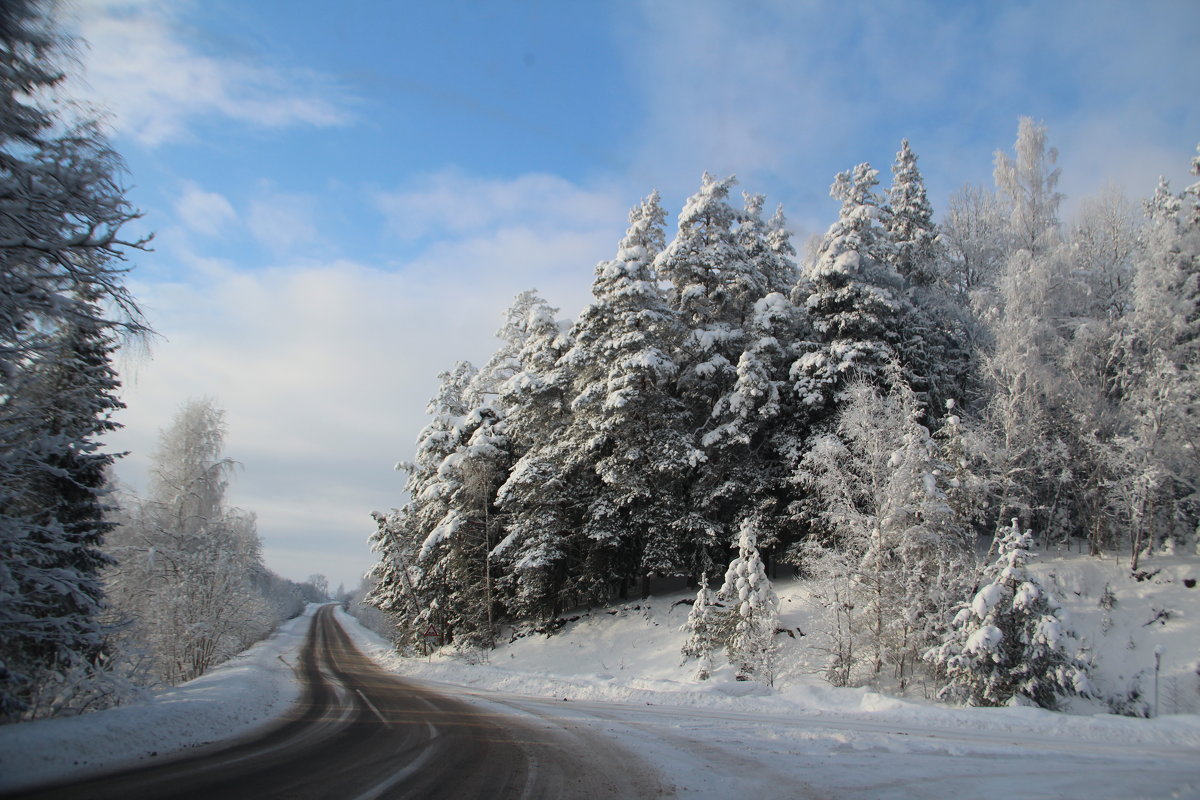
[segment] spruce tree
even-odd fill
[[[699,662],[696,674],[696,680],[706,680],[712,675],[712,652],[719,647],[724,637],[726,619],[726,615],[718,606],[715,595],[709,587],[706,574],[701,576],[700,584],[686,622],[682,629],[688,636],[681,650],[685,658],[696,658]]]
[[[654,261],[664,247],[663,212],[656,192],[630,211],[629,225],[615,258],[597,265],[592,301],[573,326],[574,345],[566,357],[575,372],[572,422],[565,438],[575,443],[597,482],[586,515],[585,532],[591,570],[601,573],[591,579],[626,590],[631,580],[650,574],[678,574],[687,570],[678,523],[684,488],[679,482],[689,469],[687,423],[684,406],[673,396],[678,367],[675,358],[683,333],[678,313],[668,305],[654,269]]]
[[[892,168],[893,182],[888,194],[888,213],[884,217],[886,229],[894,243],[893,261],[896,271],[912,286],[932,286],[938,277],[938,240],[936,228],[933,222],[933,210],[928,200],[922,176],[917,166],[917,157],[910,148],[909,142],[905,138]]]
[[[99,437],[114,425],[109,415],[117,406],[111,358],[119,338],[147,331],[126,284],[124,258],[145,241],[121,239],[121,228],[139,215],[128,205],[119,182],[121,163],[93,120],[68,117],[55,95],[66,76],[60,67],[67,44],[50,19],[51,3],[34,0],[15,0],[0,5],[0,640],[0,722],[46,711],[32,706],[42,690],[68,669],[97,663],[104,636],[96,617],[104,604],[96,576],[105,559],[97,551],[107,528],[102,474],[113,458],[99,450]]]
[[[752,520],[745,520],[740,526],[737,555],[730,563],[717,596],[731,603],[726,626],[726,649],[730,662],[736,665],[738,680],[755,680],[769,685],[773,684],[777,667],[776,660],[777,649],[774,638],[778,625],[779,603],[767,574],[757,546],[755,526]]]
[[[946,675],[947,684],[939,696],[971,705],[994,706],[1025,702],[1056,710],[1065,696],[1092,693],[1088,664],[1078,655],[1078,647],[1059,603],[1027,567],[1032,548],[1031,534],[1022,531],[1017,519],[998,537],[998,557],[984,572],[984,585],[954,615],[946,642],[929,650],[925,657]]]
[[[815,420],[828,417],[848,382],[856,375],[873,380],[882,379],[884,366],[895,356],[900,339],[899,323],[904,313],[903,281],[893,267],[893,248],[884,224],[882,200],[876,191],[878,172],[865,163],[837,175],[830,194],[842,203],[839,219],[829,228],[818,249],[816,262],[809,269],[810,290],[805,300],[814,339],[801,344],[802,354],[790,367],[794,391]]]

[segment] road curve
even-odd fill
[[[332,605],[318,609],[301,655],[302,697],[287,718],[254,738],[214,747],[171,760],[73,784],[47,787],[10,797],[73,800],[183,798],[329,798],[356,800],[372,798],[622,798],[663,797],[669,794],[651,768],[607,738],[539,720],[508,716],[432,691],[383,671],[356,648],[335,618]]]

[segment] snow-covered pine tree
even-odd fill
[[[0,653],[9,670],[17,670],[25,677],[11,688],[26,717],[54,716],[104,701],[89,688],[111,689],[104,677],[106,634],[99,621],[106,604],[99,572],[112,560],[100,550],[111,528],[108,471],[115,457],[100,450],[99,437],[117,427],[110,415],[124,405],[115,397],[119,384],[111,363],[114,344],[103,325],[83,317],[49,336],[53,343],[44,356],[23,370],[23,381],[3,405],[8,420],[24,417],[23,442],[9,442],[9,452],[23,452],[24,459],[5,462],[21,479],[5,483],[3,519],[19,523],[25,533],[4,553],[10,576],[20,576],[19,596],[9,598],[0,617],[5,644]]]
[[[788,295],[797,278],[797,269],[790,256],[794,255],[781,207],[767,224],[761,221],[762,195],[748,195],[741,225],[737,229],[738,240],[760,274],[769,293],[755,301],[743,323],[743,349],[737,361],[736,380],[712,406],[708,430],[701,440],[708,458],[727,475],[726,485],[742,497],[740,504],[731,506],[728,512],[737,517],[755,516],[758,526],[760,547],[778,552],[789,538],[784,507],[791,462],[789,450],[792,440],[783,429],[790,431],[803,421],[798,419],[793,394],[787,390],[793,343],[799,338],[804,313],[793,305]]]
[[[732,527],[752,491],[732,476],[724,454],[704,447],[703,437],[714,425],[712,410],[737,381],[737,364],[745,347],[745,327],[753,312],[754,304],[765,295],[765,277],[739,242],[735,226],[744,216],[727,202],[735,177],[718,180],[705,172],[699,192],[689,198],[679,216],[678,234],[655,260],[656,275],[669,283],[668,300],[683,325],[683,339],[675,357],[678,367],[677,392],[687,415],[685,430],[695,431],[696,441],[691,444],[691,471],[678,482],[687,492],[681,503],[689,510],[676,526],[685,545],[688,570],[693,576],[713,568],[715,558],[733,537]]]
[[[950,625],[948,641],[927,651],[926,658],[946,676],[947,684],[940,694],[941,698],[979,706],[996,706],[1023,702],[1057,710],[1065,696],[1091,694],[1089,664],[1078,654],[1078,645],[1070,629],[1063,609],[1027,566],[1032,546],[1031,534],[1021,531],[1018,519],[1013,519],[1012,526],[998,535],[998,559],[984,571],[985,582],[971,600],[960,607]]]
[[[93,663],[103,638],[95,618],[103,602],[94,577],[100,562],[96,549],[105,529],[100,473],[111,457],[99,452],[97,440],[115,403],[109,363],[116,338],[147,331],[126,284],[124,259],[145,242],[121,239],[120,230],[139,215],[128,205],[119,182],[121,163],[93,120],[70,117],[54,96],[66,75],[60,68],[69,45],[51,20],[53,4],[36,0],[15,0],[0,5],[0,50],[4,67],[0,72],[0,593],[0,722],[25,714],[39,687],[71,665]],[[54,406],[36,407],[33,396],[55,370],[73,389]]]
[[[882,201],[874,189],[878,184],[878,172],[865,163],[836,176],[830,194],[842,203],[839,218],[825,235],[807,275],[811,291],[804,300],[815,340],[801,344],[803,353],[791,366],[792,385],[801,403],[809,409],[814,422],[832,411],[837,398],[854,375],[871,379],[881,378],[884,366],[895,356],[899,338],[898,325],[905,307],[902,278],[894,271],[891,241],[884,227]]]
[[[414,461],[397,463],[397,469],[408,473],[405,490],[409,498],[405,505],[386,514],[374,513],[377,529],[371,540],[372,549],[380,554],[380,559],[370,570],[370,589],[364,600],[387,614],[399,627],[393,634],[400,642],[413,639],[430,624],[429,609],[438,597],[427,597],[417,589],[422,573],[416,562],[426,537],[447,515],[449,497],[439,472],[443,462],[463,445],[463,423],[468,413],[467,395],[476,380],[477,372],[469,362],[458,362],[452,369],[438,375],[439,388],[425,409],[432,419],[418,436]]]
[[[755,527],[752,520],[744,520],[739,529],[738,554],[730,563],[717,596],[731,603],[726,626],[726,649],[730,662],[736,665],[738,680],[754,680],[772,686],[777,672],[775,634],[778,626],[779,606],[778,600],[767,574],[757,546]]]
[[[416,562],[420,569],[418,593],[436,600],[430,603],[429,621],[435,625],[445,641],[473,647],[492,647],[494,640],[496,583],[490,551],[501,538],[501,527],[496,500],[498,488],[508,475],[512,463],[511,444],[506,432],[506,421],[490,404],[469,411],[462,425],[462,442],[459,448],[444,459],[438,469],[439,490],[445,493],[445,514],[426,535],[416,556]]]
[[[907,300],[896,350],[905,370],[906,379],[922,401],[925,412],[932,419],[939,418],[947,400],[976,394],[973,378],[971,341],[978,337],[966,307],[948,288],[945,278],[949,258],[934,222],[923,179],[908,141],[904,140],[892,170],[894,176],[883,218],[884,226],[891,241],[891,260],[896,271],[904,280],[904,293]]]
[[[933,211],[928,199],[923,179],[917,165],[917,157],[905,138],[892,168],[893,182],[888,193],[888,213],[884,217],[884,225],[893,242],[893,263],[897,272],[912,286],[932,286],[939,278],[939,250],[938,235],[933,220]]]
[[[656,191],[631,210],[628,228],[614,259],[598,264],[592,289],[593,301],[581,313],[572,329],[573,345],[565,357],[575,371],[571,421],[565,439],[572,442],[596,478],[586,515],[582,545],[589,551],[586,581],[595,585],[591,593],[626,590],[631,581],[649,574],[682,574],[688,567],[677,521],[683,516],[681,479],[689,470],[690,446],[684,406],[674,397],[674,381],[679,371],[674,360],[683,332],[678,313],[668,305],[652,264],[664,247],[663,214]]]
[[[712,653],[722,645],[726,632],[727,614],[718,604],[715,595],[708,585],[707,574],[703,574],[687,620],[681,630],[689,634],[681,650],[684,658],[696,658],[699,662],[696,675],[696,680],[707,680],[712,674]]]
[[[794,260],[795,250],[792,245],[782,205],[778,206],[771,219],[762,220],[763,195],[744,193],[744,208],[740,224],[736,230],[736,239],[757,273],[756,278],[761,284],[761,291],[765,294],[775,292],[787,294],[798,280],[798,271]]]
[[[571,537],[580,529],[590,490],[580,465],[582,446],[566,437],[570,421],[570,397],[574,373],[563,357],[572,345],[567,323],[556,319],[557,310],[543,303],[530,309],[525,341],[517,356],[520,369],[499,388],[514,462],[497,487],[496,500],[503,517],[504,537],[494,542],[492,557],[506,568],[504,592],[516,614],[550,616],[560,609],[576,588],[565,581],[571,569],[580,569]]]

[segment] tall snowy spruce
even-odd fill
[[[626,591],[633,581],[649,574],[676,574],[684,571],[686,547],[676,521],[682,516],[680,476],[688,471],[690,449],[684,405],[673,395],[678,369],[674,356],[684,334],[678,314],[668,304],[652,265],[664,246],[664,214],[656,191],[629,212],[629,226],[614,259],[598,264],[592,290],[593,300],[573,325],[573,347],[565,356],[575,373],[571,421],[564,439],[577,449],[594,477],[593,492],[587,499],[582,543],[589,555],[585,583],[600,582],[590,590],[594,596]]]
[[[380,559],[369,573],[371,587],[365,601],[401,621],[403,630],[414,636],[433,622],[431,607],[440,601],[435,590],[427,585],[417,588],[425,573],[417,564],[427,532],[434,530],[448,512],[449,493],[443,490],[440,467],[462,445],[462,424],[468,413],[467,396],[479,373],[469,362],[458,362],[452,369],[438,375],[439,388],[425,409],[431,420],[418,436],[414,461],[397,463],[396,469],[409,473],[404,489],[410,498],[405,505],[386,514],[375,512],[377,529],[371,540],[372,549],[380,554]]]
[[[902,143],[893,168],[893,183],[888,193],[888,213],[884,219],[884,225],[894,244],[893,262],[898,273],[912,285],[931,286],[938,278],[938,239],[933,219],[933,210],[928,200],[922,176],[917,165],[917,158],[906,138]]]
[[[998,559],[984,571],[984,584],[969,602],[962,605],[952,620],[947,642],[928,651],[925,657],[946,676],[947,685],[940,694],[941,698],[978,706],[994,706],[1023,703],[1050,709],[1059,709],[1064,696],[1092,694],[1088,664],[1078,653],[1079,648],[1058,602],[1027,567],[1033,545],[1030,533],[1021,530],[1017,519],[998,538]]]
[[[731,603],[725,627],[725,645],[730,662],[736,666],[738,680],[753,680],[773,686],[777,670],[777,648],[774,639],[778,625],[779,603],[767,574],[758,549],[755,527],[752,520],[745,520],[740,526],[737,555],[729,564],[718,597]]]
[[[503,517],[504,534],[496,542],[492,556],[506,569],[505,592],[516,615],[546,615],[569,601],[572,587],[565,582],[566,571],[579,556],[571,550],[571,534],[580,528],[588,491],[582,484],[579,449],[565,434],[569,427],[573,372],[563,357],[572,348],[568,322],[556,318],[557,310],[543,303],[529,311],[525,342],[518,354],[519,370],[499,388],[514,462],[497,485],[496,500]]]
[[[700,190],[689,199],[680,213],[678,233],[654,262],[659,277],[669,283],[668,298],[683,327],[683,338],[675,357],[679,370],[675,389],[688,417],[686,429],[693,432],[689,470],[681,479],[687,513],[676,526],[687,549],[686,572],[695,575],[712,569],[721,550],[734,539],[737,519],[763,496],[758,477],[738,469],[750,444],[741,432],[730,427],[730,403],[740,377],[755,384],[753,390],[764,394],[751,402],[760,407],[769,400],[773,375],[764,374],[770,360],[780,358],[764,335],[757,341],[764,346],[755,363],[741,363],[747,348],[747,329],[755,315],[756,304],[768,294],[770,280],[782,280],[786,274],[786,239],[767,239],[766,225],[756,220],[762,202],[751,196],[746,212],[732,208],[727,199],[736,178],[717,179],[705,173]]]
[[[888,192],[883,224],[892,243],[891,258],[893,266],[904,282],[905,305],[897,349],[908,382],[921,399],[925,413],[936,420],[948,402],[978,395],[969,343],[978,336],[966,307],[947,284],[948,254],[935,224],[917,158],[905,139],[892,167],[893,182]]]
[[[124,282],[124,257],[144,242],[122,240],[119,230],[139,215],[127,204],[119,179],[121,164],[93,122],[60,114],[52,98],[66,76],[59,68],[67,44],[50,19],[51,3],[15,0],[0,5],[0,264],[0,722],[66,712],[90,703],[86,690],[69,698],[62,693],[65,674],[79,687],[103,670],[104,633],[97,618],[105,602],[97,574],[106,561],[99,549],[107,529],[105,471],[114,457],[99,450],[99,436],[116,426],[109,415],[119,406],[111,356],[120,337],[146,331],[137,307]]]
[[[902,294],[903,282],[893,265],[893,246],[884,225],[882,198],[877,194],[878,172],[865,163],[837,175],[829,193],[842,203],[839,217],[822,239],[815,261],[806,270],[811,289],[804,299],[815,339],[801,344],[804,352],[790,368],[794,391],[816,420],[829,415],[849,382],[856,376],[872,379],[882,378],[883,368],[896,354],[900,338],[898,327],[904,305]]]

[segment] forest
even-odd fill
[[[1082,201],[1070,221],[1062,221],[1057,157],[1044,124],[1021,118],[1013,151],[995,153],[994,189],[965,185],[936,222],[913,150],[903,141],[887,189],[866,162],[836,175],[829,193],[842,204],[837,220],[798,255],[781,208],[768,217],[761,194],[731,199],[737,181],[705,174],[669,241],[657,192],[634,207],[614,258],[596,266],[591,304],[567,321],[533,291],[522,293],[504,315],[499,350],[480,368],[461,361],[443,373],[407,472],[407,503],[377,518],[370,602],[393,616],[402,644],[430,628],[459,648],[490,647],[502,622],[553,619],[569,609],[601,605],[671,576],[699,586],[684,653],[704,659],[723,646],[746,678],[771,681],[775,610],[769,575],[783,568],[831,582],[829,618],[834,643],[826,677],[836,685],[877,685],[885,673],[901,689],[915,674],[940,683],[945,698],[992,706],[1020,697],[1049,708],[1063,695],[1088,693],[1087,670],[1053,599],[1024,567],[1035,547],[1079,548],[1096,555],[1125,552],[1135,574],[1145,553],[1195,549],[1198,516],[1196,347],[1200,340],[1200,182],[1176,194],[1163,182],[1140,207],[1114,190]]]
[[[994,187],[965,186],[935,215],[910,143],[902,141],[886,189],[869,163],[836,174],[830,193],[842,208],[826,233],[796,247],[782,209],[767,213],[765,198],[709,174],[683,206],[672,236],[657,192],[635,205],[614,257],[596,266],[591,303],[570,321],[532,290],[519,294],[503,317],[498,350],[480,367],[461,361],[443,372],[407,472],[403,505],[376,518],[365,614],[407,648],[432,628],[437,643],[473,653],[491,647],[504,624],[553,622],[569,611],[640,595],[660,581],[695,588],[683,651],[703,678],[722,648],[744,679],[771,683],[776,672],[778,603],[771,582],[791,575],[823,582],[828,648],[825,676],[834,685],[936,685],[946,700],[986,706],[1022,700],[1053,709],[1066,695],[1090,693],[1089,665],[1056,601],[1026,564],[1039,548],[1124,557],[1136,577],[1151,553],[1196,551],[1200,507],[1197,460],[1200,336],[1200,182],[1177,191],[1163,182],[1141,203],[1113,191],[1079,201],[1066,220],[1047,126],[1022,117],[1012,151],[995,154]],[[193,678],[265,636],[282,620],[331,594],[322,576],[297,584],[266,568],[254,514],[226,502],[238,464],[224,454],[225,416],[214,400],[188,401],[162,434],[142,496],[117,488],[105,442],[122,407],[116,354],[143,348],[155,335],[129,283],[130,262],[150,250],[150,239],[128,234],[142,214],[127,199],[125,168],[98,115],[60,98],[73,47],[42,0],[5,0],[0,12],[0,724],[108,707]]]

